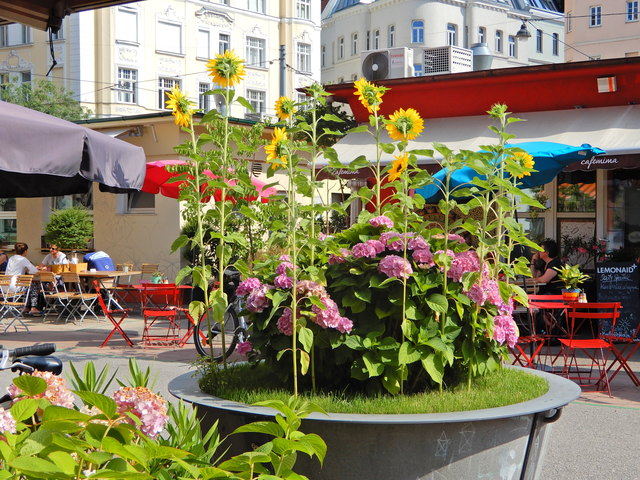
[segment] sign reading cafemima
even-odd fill
[[[640,154],[626,154],[622,155],[601,155],[575,162],[567,166],[563,171],[575,171],[579,170],[586,171],[592,171],[598,169],[615,169],[638,168],[640,165]]]

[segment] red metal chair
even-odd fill
[[[613,353],[616,359],[622,363],[624,359],[612,343],[606,339],[605,333],[612,333],[620,313],[620,302],[600,303],[593,303],[571,303],[568,308],[568,320],[567,325],[568,337],[559,339],[562,346],[561,354],[564,361],[562,375],[569,379],[576,381],[581,387],[593,387],[597,391],[605,391],[611,396],[610,382],[606,364],[609,353]],[[586,338],[577,336],[583,325],[589,332]],[[583,352],[583,356],[579,357],[576,355],[577,351]]]
[[[602,338],[614,344],[623,344],[622,350],[618,349],[619,353],[619,357],[614,358],[613,362],[607,367],[607,372],[611,371],[614,367],[618,367],[609,376],[609,381],[612,381],[621,369],[625,371],[635,385],[640,387],[640,381],[629,365],[628,362],[640,345],[640,321],[634,332],[629,336],[623,336],[618,334],[612,330],[611,333],[603,333]]]
[[[144,347],[156,347],[179,346],[183,345],[180,333],[180,322],[182,310],[180,300],[180,289],[174,284],[157,284],[143,283],[141,291],[142,312],[144,319],[144,326],[142,340]]]
[[[114,327],[104,341],[100,346],[101,348],[105,346],[115,333],[118,332],[129,346],[133,347],[134,343],[123,329],[122,324],[131,311],[131,309],[109,309],[106,304],[101,294],[98,294],[98,302],[106,318],[110,320],[114,326]],[[94,280],[94,287],[96,292],[100,292],[101,286],[98,280]]]

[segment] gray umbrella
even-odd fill
[[[0,198],[15,197],[45,197],[88,192],[94,182],[99,182],[100,190],[118,193],[141,189],[144,180],[146,159],[143,149],[76,124],[20,106],[0,101]]]

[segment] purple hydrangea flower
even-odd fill
[[[394,222],[388,217],[384,215],[379,215],[381,216],[374,217],[369,220],[370,225],[377,228],[378,227],[385,227],[390,229],[394,227]]]
[[[246,302],[246,308],[250,311],[256,313],[261,313],[266,308],[270,305],[270,299],[266,296],[266,292],[273,287],[269,285],[262,285],[261,287],[252,291],[248,296]]]
[[[283,314],[278,318],[277,323],[277,327],[279,331],[285,335],[290,336],[293,334],[293,324],[292,311],[290,307],[285,307]]]
[[[422,236],[419,235],[415,237],[410,239],[407,246],[409,250],[419,250],[430,249],[430,246]]]
[[[312,312],[316,315],[313,319],[314,322],[323,328],[337,328],[341,321],[342,317],[341,317],[336,303],[329,297],[325,296],[320,298],[325,308],[323,309],[315,305],[312,305]]]
[[[245,280],[241,282],[238,286],[236,290],[236,296],[243,296],[248,294],[255,289],[259,288],[263,285],[258,278],[250,277]]]
[[[239,354],[244,355],[246,355],[253,350],[253,347],[250,341],[243,341],[245,342],[240,342],[238,343],[236,348]]]
[[[412,254],[412,258],[418,263],[420,267],[431,267],[435,265],[433,259],[433,255],[427,245],[427,248],[414,250]]]
[[[298,282],[297,281],[296,290],[300,298],[301,297],[311,296],[322,297],[327,296],[327,293],[325,287],[314,281],[308,280],[302,280]]]
[[[287,275],[288,271],[293,271],[294,267],[294,266],[291,262],[287,261],[283,261],[283,262],[279,264],[276,268],[276,274],[279,275]]]
[[[293,278],[283,274],[279,275],[274,278],[274,286],[278,288],[285,289],[287,289],[292,288],[293,284]]]
[[[477,254],[473,249],[461,252],[455,253],[451,266],[447,273],[447,276],[455,281],[459,282],[462,278],[463,274],[469,272],[475,272],[480,271],[480,262]]]
[[[383,252],[385,248],[384,244],[378,240],[367,240],[366,242],[357,244],[353,246],[351,253],[356,258],[374,258],[379,253]]]
[[[409,262],[401,257],[393,255],[390,255],[385,257],[379,262],[378,271],[385,274],[389,277],[407,278],[413,271]]]

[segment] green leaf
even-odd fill
[[[384,364],[379,361],[375,354],[371,352],[367,352],[362,358],[370,377],[374,377],[382,375],[384,371]]]
[[[305,376],[308,371],[308,369],[310,365],[310,354],[305,351],[299,351],[299,359],[301,367],[301,374]]]
[[[284,431],[277,423],[269,421],[261,421],[257,422],[253,422],[239,427],[231,433],[233,434],[240,433],[261,433],[274,436],[275,437],[280,437],[284,435]]]
[[[47,384],[45,380],[41,378],[29,375],[23,375],[17,377],[13,379],[13,383],[25,394],[28,396],[35,396],[44,393],[47,387]]]
[[[59,467],[60,467],[63,472],[68,475],[74,475],[77,465],[76,461],[69,453],[61,451],[54,451],[49,454],[48,458]]]
[[[25,398],[15,403],[11,408],[11,413],[14,419],[18,422],[23,421],[33,416],[37,410],[39,402],[33,399]]]
[[[438,293],[430,295],[427,299],[427,304],[431,310],[441,313],[446,313],[448,309],[448,305],[447,298],[443,295]]]
[[[97,393],[93,392],[75,391],[74,393],[78,395],[86,404],[92,405],[99,409],[103,413],[109,417],[111,417],[115,415],[117,408],[115,401],[108,397],[104,395]]]
[[[28,456],[37,454],[52,443],[53,436],[51,432],[44,429],[40,429],[32,433],[24,442],[20,448],[20,456]]]
[[[303,347],[306,352],[310,352],[313,345],[314,339],[314,335],[312,330],[306,327],[302,327],[299,329],[298,336],[299,340]]]
[[[444,367],[441,360],[440,356],[436,354],[431,354],[421,360],[423,368],[427,371],[432,380],[438,384],[442,384],[444,375]]]
[[[17,457],[9,462],[9,465],[23,472],[28,473],[32,472],[35,473],[60,474],[64,473],[56,464],[47,460],[41,458],[30,456],[20,456],[22,457]]]
[[[400,347],[398,354],[398,362],[402,365],[407,365],[415,362],[420,360],[421,356],[420,352],[416,349],[414,345],[409,342],[403,342]]]
[[[240,96],[235,99],[243,106],[249,110],[250,112],[254,112],[255,111],[253,107],[244,97]]]
[[[74,409],[65,408],[60,406],[53,405],[44,410],[42,417],[43,422],[58,420],[63,420],[86,421],[91,418],[91,416]]]

